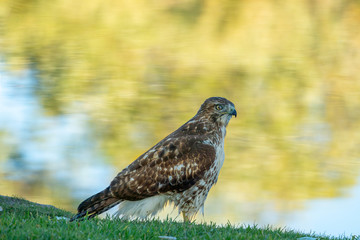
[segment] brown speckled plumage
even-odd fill
[[[174,203],[183,214],[185,220],[191,219],[203,205],[209,190],[216,183],[224,158],[223,144],[226,131],[225,128],[232,116],[236,114],[234,104],[224,98],[213,97],[206,100],[201,106],[198,112],[194,117],[143,154],[117,175],[106,189],[92,196],[81,203],[78,208],[78,213],[70,221],[81,218],[86,215],[90,218],[104,212],[120,203],[119,214],[125,216],[136,214],[146,217],[151,214],[153,215],[169,201]],[[141,207],[145,209],[135,209]]]

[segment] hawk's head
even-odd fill
[[[220,97],[212,97],[205,100],[205,101],[201,106],[198,112],[198,114],[202,115],[202,116],[207,118],[214,122],[227,126],[227,125],[229,121],[234,114],[235,118],[237,115],[234,104],[230,101],[224,98]]]

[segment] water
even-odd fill
[[[115,174],[164,137],[192,117],[206,97],[222,95],[235,103],[239,116],[230,122],[225,144],[226,159],[217,184],[210,192],[205,205],[205,217],[198,216],[198,221],[212,221],[219,223],[272,225],[335,235],[359,235],[360,167],[360,121],[359,36],[357,14],[360,8],[356,1],[341,3],[327,3],[291,2],[278,5],[269,1],[240,1],[243,3],[199,3],[192,1],[173,3],[113,3],[109,5],[102,1],[72,3],[60,0],[51,2],[3,1],[0,5],[0,194],[14,195],[74,211],[80,201],[106,187]]]

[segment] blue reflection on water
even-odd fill
[[[292,212],[291,217],[287,222],[287,226],[297,230],[307,231],[310,229],[319,233],[323,233],[335,235],[343,235],[347,236],[360,234],[360,179],[359,177],[355,187],[347,190],[347,197],[343,197],[332,199],[319,199],[308,201],[305,210]]]
[[[86,178],[88,182],[84,182],[85,176],[107,176],[112,177],[114,174],[109,165],[105,163],[104,158],[90,130],[87,114],[78,111],[58,116],[47,116],[33,92],[36,86],[32,72],[28,71],[20,72],[18,76],[10,75],[0,69],[0,132],[2,132],[0,139],[8,152],[6,157],[0,161],[0,170],[8,181],[21,181],[25,183],[38,182],[45,186],[50,188],[55,185],[65,187],[71,196],[75,198],[82,198],[90,192],[94,192],[101,189],[108,184],[109,179],[103,178]]]

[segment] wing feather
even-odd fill
[[[202,178],[207,169],[209,169],[215,159],[215,150],[213,146],[203,143],[202,138],[194,137],[187,137],[177,138],[173,142],[171,137],[165,141],[161,142],[142,155],[130,165],[116,176],[110,185],[110,189],[113,195],[121,199],[128,200],[138,200],[159,194],[169,192],[182,192],[189,188]]]

